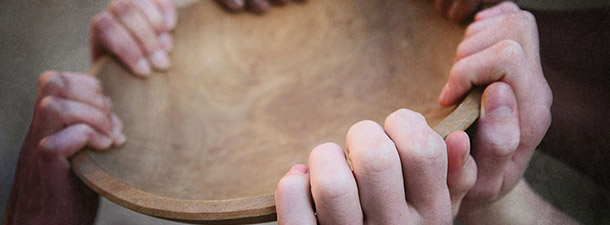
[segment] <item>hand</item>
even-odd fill
[[[434,7],[443,15],[452,20],[456,22],[461,22],[473,14],[481,5],[486,4],[498,3],[505,0],[435,0]]]
[[[100,150],[119,145],[125,142],[125,137],[122,133],[122,123],[112,111],[112,106],[109,98],[105,96],[99,81],[89,75],[49,71],[42,74],[39,78],[38,91],[35,100],[33,119],[21,149],[9,206],[5,220],[5,224],[92,224],[95,217],[99,199],[96,193],[90,190],[70,172],[68,158],[86,146]]]
[[[469,141],[466,133],[461,131],[452,133],[445,142],[427,124],[423,116],[408,110],[399,110],[389,115],[383,128],[373,121],[362,121],[352,126],[347,134],[347,150],[353,166],[353,172],[349,167],[342,149],[334,143],[323,144],[315,148],[309,157],[308,168],[303,165],[296,165],[279,181],[275,194],[278,224],[450,224],[454,216],[460,201],[476,180],[476,165],[469,154]]]
[[[133,72],[137,75],[143,77],[149,76],[153,68],[163,71],[169,69],[171,64],[168,54],[173,49],[173,44],[171,32],[176,26],[177,18],[175,6],[172,0],[114,0],[111,4],[109,10],[101,13],[95,16],[92,22],[91,37],[92,58],[95,60],[105,53],[113,54]]]
[[[506,2],[480,12],[476,15],[475,20],[466,30],[464,39],[458,47],[456,61],[450,73],[448,84],[441,93],[440,101],[442,105],[450,105],[456,103],[472,86],[489,84],[483,95],[481,114],[477,124],[473,142],[473,155],[478,167],[477,182],[464,199],[464,215],[500,199],[514,188],[523,176],[533,152],[544,136],[551,122],[550,107],[552,103],[552,92],[541,70],[538,46],[538,34],[535,19],[531,13],[521,10],[513,2]]]
[[[220,4],[224,6],[229,10],[233,12],[241,11],[246,8],[256,13],[262,14],[266,12],[271,6],[270,2],[276,5],[282,5],[286,4],[289,0],[215,0]],[[300,1],[306,1],[304,0],[297,0]]]

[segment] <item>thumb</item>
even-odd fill
[[[473,156],[477,164],[478,169],[477,180],[474,187],[468,194],[467,198],[471,197],[489,199],[494,199],[508,190],[504,185],[514,183],[503,179],[513,179],[508,175],[516,173],[510,169],[513,155],[516,151],[520,142],[519,116],[517,106],[516,98],[512,88],[507,83],[501,82],[495,82],[488,86],[484,92],[482,99],[481,114],[476,129],[473,145]]]

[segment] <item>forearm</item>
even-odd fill
[[[34,150],[30,148],[27,137],[23,148],[21,149],[18,166],[17,166],[8,206],[3,223],[3,225],[52,224],[93,224],[97,211],[99,199],[96,193],[89,189],[74,176],[65,165],[64,161],[51,161],[45,160],[35,157]]]
[[[553,206],[536,193],[527,183],[523,178],[512,191],[498,201],[486,206],[470,206],[461,211],[459,216],[462,221],[469,225],[484,224],[575,224],[581,224]]]

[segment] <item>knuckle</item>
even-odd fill
[[[491,155],[497,158],[505,158],[511,156],[515,152],[518,147],[520,140],[519,134],[515,132],[515,134],[507,136],[501,135],[495,135],[491,136],[486,144],[491,151],[490,152]],[[502,136],[504,138],[498,138]]]
[[[38,85],[39,87],[43,87],[49,84],[50,83],[59,83],[57,82],[62,80],[58,77],[62,75],[58,72],[53,70],[49,70],[44,72],[38,77]]]
[[[40,101],[39,105],[39,109],[44,113],[55,113],[60,112],[62,107],[61,102],[58,97],[52,96],[44,96]]]
[[[310,160],[314,160],[318,158],[322,158],[326,156],[328,151],[342,151],[341,147],[338,144],[330,142],[329,142],[319,145],[313,149],[310,155]]]
[[[91,140],[95,138],[98,134],[92,127],[88,125],[83,123],[78,123],[80,124],[75,124],[73,129],[77,132],[76,133],[82,134],[87,140]]]
[[[92,22],[92,26],[96,29],[103,29],[109,26],[113,20],[111,15],[107,12],[102,12],[93,17]]]
[[[519,10],[519,9],[518,5],[514,2],[510,1],[504,1],[505,2],[501,3],[501,6],[499,7],[506,7],[507,9],[518,10]]]
[[[364,121],[360,121],[351,126],[349,130],[348,131],[348,136],[354,136],[349,134],[352,134],[364,130],[364,131],[369,130],[377,129],[381,127],[375,122],[370,120],[362,120]]]
[[[303,176],[298,175],[294,174],[290,174],[285,176],[278,182],[276,190],[276,195],[279,196],[288,195],[292,193],[299,192],[299,190],[303,187],[308,185],[307,183],[307,179]]]
[[[359,150],[361,151],[353,160],[353,165],[361,168],[365,174],[372,174],[381,173],[397,166],[400,164],[398,154],[393,142],[387,138],[378,138],[375,140],[371,140],[368,144]]]
[[[425,119],[423,115],[417,112],[406,109],[402,108],[404,109],[399,109],[396,111],[390,114],[386,119],[385,123],[386,127],[392,127],[398,125],[396,124],[401,124],[418,123],[425,122]]]
[[[498,43],[497,55],[503,60],[507,63],[509,63],[513,65],[518,62],[522,61],[525,57],[522,46],[516,41],[510,39],[506,39],[499,42]]]
[[[532,26],[536,24],[536,19],[534,15],[530,12],[525,10],[521,10],[518,14],[522,21],[524,21],[527,26],[531,28]]]
[[[414,136],[410,142],[413,145],[409,148],[413,150],[409,152],[412,159],[421,163],[425,163],[429,161],[442,160],[440,159],[446,158],[446,146],[442,138],[438,134],[433,131],[427,131],[425,132],[420,132]]]
[[[325,174],[318,174],[318,176],[312,176],[312,192],[320,199],[328,200],[330,203],[334,200],[343,198],[348,195],[352,192],[354,188],[350,187],[352,183],[348,181],[349,179],[348,174],[345,174],[338,172],[333,171]]]
[[[126,12],[126,11],[130,10],[130,6],[131,6],[127,0],[116,0],[112,1],[109,7],[110,11],[117,14],[121,14]]]

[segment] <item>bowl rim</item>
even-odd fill
[[[215,200],[185,199],[169,197],[146,192],[131,186],[113,176],[95,162],[88,153],[92,150],[86,149],[70,158],[71,168],[79,179],[101,196],[117,204],[140,213],[152,216],[175,221],[193,223],[201,222],[231,224],[275,221],[276,217],[274,197],[273,193],[255,196],[231,199]],[[467,129],[478,119],[483,88],[478,86],[470,92],[449,115],[433,128],[438,134],[444,138],[454,131]],[[88,74],[95,76],[109,63],[117,60],[111,56],[102,56],[95,61]],[[186,4],[178,7],[184,8],[191,4]]]
[[[214,222],[223,221],[227,223],[258,222],[275,221],[275,205],[273,193],[249,197],[219,200],[206,200],[174,198],[146,192],[131,186],[116,178],[94,162],[88,153],[90,150],[86,149],[71,158],[71,166],[76,175],[88,186],[102,196],[119,205],[144,214],[171,220],[185,222]],[[453,131],[464,130],[474,123],[479,116],[479,111],[482,92],[483,88],[474,88],[449,115],[433,128],[438,134],[444,138]],[[111,58],[106,56],[96,61],[90,72],[95,76]]]

